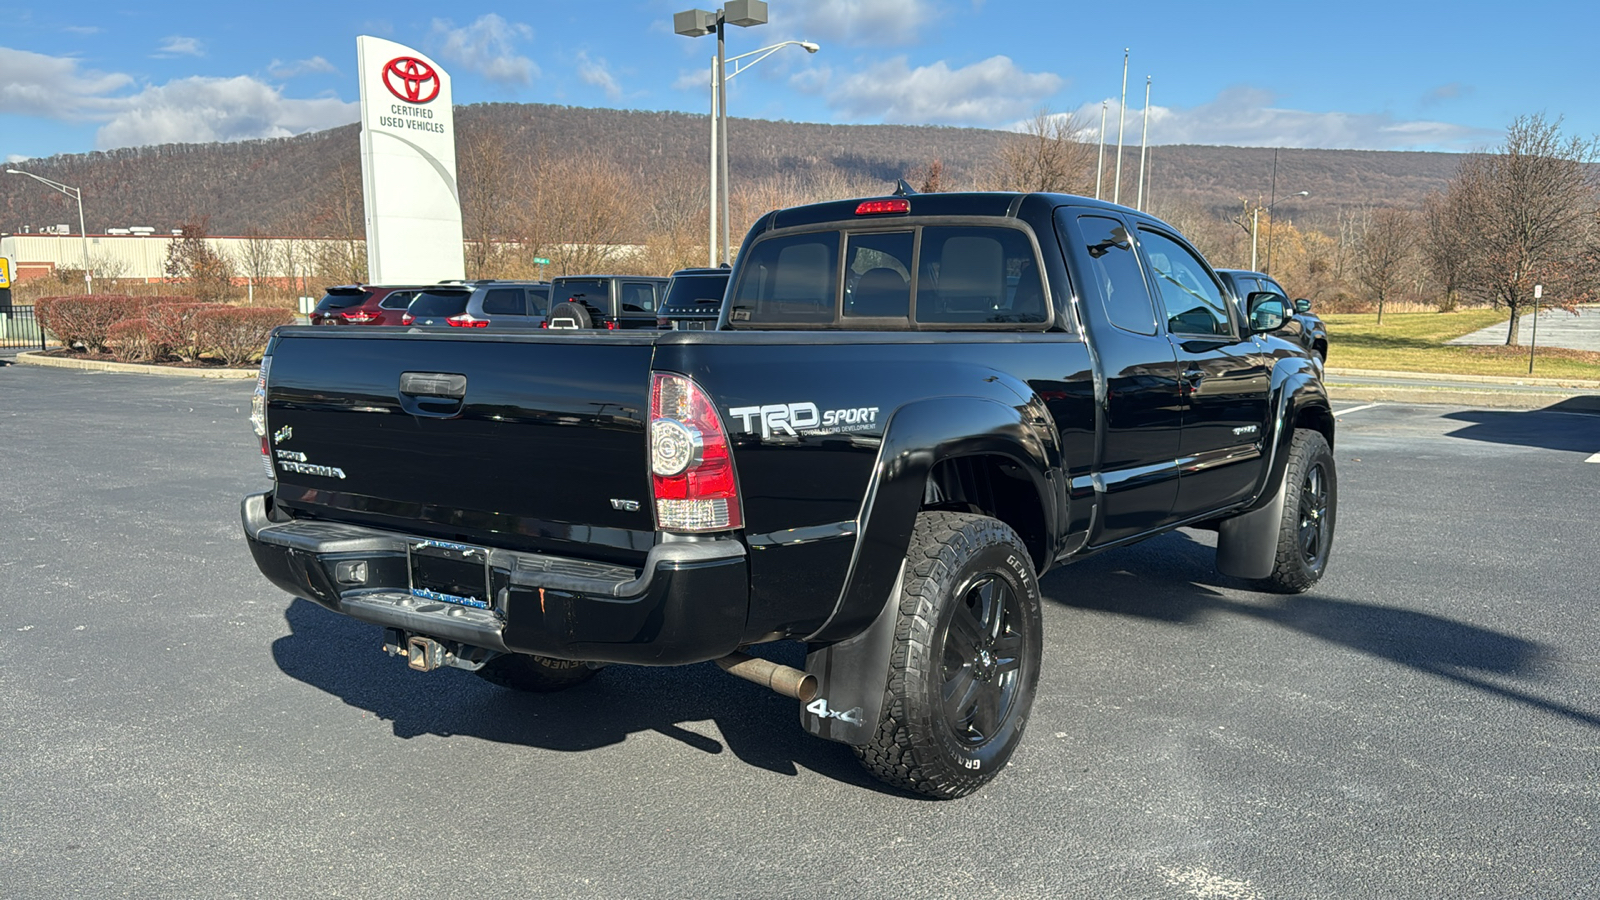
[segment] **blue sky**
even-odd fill
[[[1115,139],[1123,48],[1130,48],[1128,142],[1138,141],[1145,75],[1154,77],[1150,142],[1379,149],[1467,150],[1492,145],[1515,115],[1537,112],[1564,117],[1569,134],[1600,133],[1594,45],[1600,5],[1563,0],[1527,7],[1467,0],[1450,4],[1357,0],[1340,4],[1148,2],[1143,4],[1088,4],[1056,0],[770,0],[770,24],[729,31],[730,56],[784,40],[817,41],[819,54],[787,47],[731,83],[730,115],[829,123],[900,123],[1012,127],[1040,108],[1077,113],[1093,138],[1103,100],[1111,100],[1108,132]],[[354,122],[358,97],[354,37],[367,33],[409,44],[440,60],[453,75],[456,103],[509,101],[702,113],[714,40],[673,35],[670,16],[689,0],[526,1],[515,4],[394,0],[378,3],[88,2],[6,5],[0,0],[0,154],[10,159],[159,143],[282,136]]]

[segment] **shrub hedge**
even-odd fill
[[[159,297],[137,298],[120,295],[78,295],[39,298],[35,305],[38,322],[68,348],[81,347],[88,352],[110,351],[115,358],[125,361],[195,360],[209,352],[231,366],[245,365],[263,351],[274,327],[294,323],[293,312],[278,308],[242,307],[211,303],[197,303],[190,297]]]

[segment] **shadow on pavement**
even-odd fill
[[[1215,551],[1181,530],[1131,547],[1107,552],[1046,576],[1042,585],[1046,598],[1071,607],[1176,623],[1191,623],[1217,613],[1258,619],[1378,658],[1423,671],[1592,726],[1600,727],[1600,715],[1540,698],[1524,691],[1485,680],[1489,677],[1539,681],[1550,659],[1545,646],[1513,635],[1422,612],[1324,597],[1311,593],[1299,595],[1254,594],[1250,601],[1233,600],[1216,588],[1250,590],[1250,584],[1215,572]]]
[[[1445,419],[1471,423],[1445,435],[1452,438],[1588,454],[1600,451],[1600,396],[1586,396],[1566,399],[1542,410],[1515,411],[1467,410],[1444,415]],[[1571,413],[1592,413],[1593,419],[1576,415],[1538,415],[1544,412]]]
[[[848,747],[812,737],[800,728],[798,703],[727,675],[710,663],[680,667],[609,666],[583,685],[554,694],[525,694],[497,687],[464,671],[449,669],[419,674],[380,651],[381,628],[342,616],[302,599],[294,599],[284,614],[292,633],[272,643],[273,657],[283,673],[391,722],[394,735],[405,740],[422,734],[467,736],[564,752],[581,752],[623,742],[630,734],[654,731],[708,754],[722,754],[725,743],[679,724],[712,720],[732,753],[746,764],[779,774],[795,776],[800,766],[843,783],[908,797],[873,778],[861,768]],[[790,665],[803,666],[803,646],[795,642],[756,647],[757,653]]]

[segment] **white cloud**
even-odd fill
[[[191,37],[171,36],[165,39],[155,56],[159,58],[178,56],[204,56],[204,50],[199,40]]]
[[[579,51],[577,55],[579,77],[585,83],[601,88],[610,100],[620,100],[623,91],[609,70],[608,63],[603,59],[591,59],[584,51]]]
[[[286,62],[274,59],[268,68],[268,73],[276,78],[286,79],[308,74],[337,74],[337,68],[321,56],[314,56],[308,59]]]
[[[1450,123],[1425,120],[1401,120],[1388,113],[1317,112],[1274,107],[1275,95],[1268,91],[1246,87],[1232,87],[1221,92],[1214,101],[1189,108],[1152,106],[1150,117],[1150,143],[1155,144],[1193,144],[1338,149],[1397,150],[1412,149],[1467,150],[1499,137],[1497,132]],[[1079,107],[1078,117],[1086,126],[1087,139],[1098,138],[1099,102]],[[1126,128],[1136,143],[1142,126],[1141,110],[1129,109]],[[1107,136],[1115,134],[1118,110],[1116,99],[1108,101]]]
[[[26,155],[20,154],[7,154],[4,161],[8,164],[12,164],[24,162],[32,158]]]
[[[106,95],[131,85],[134,80],[128,75],[90,70],[80,71],[78,60],[0,47],[0,113],[37,116],[68,121],[80,121],[91,117]]]
[[[193,77],[145,88],[137,94],[116,101],[117,110],[97,134],[97,146],[104,148],[168,143],[226,141],[289,136],[357,121],[359,104],[332,98],[299,99],[285,98],[280,89],[244,75],[230,78]]]
[[[528,25],[508,22],[497,14],[482,15],[470,25],[455,29],[449,20],[433,19],[430,38],[433,45],[438,47],[438,55],[447,61],[480,74],[491,81],[502,84],[527,84],[541,72],[532,60],[515,52],[514,46],[520,40],[532,39],[533,31]]]
[[[156,85],[147,85],[130,94],[135,80],[125,74],[81,70],[77,60],[0,47],[0,112],[70,122],[101,122],[96,142],[101,149],[161,143],[226,141],[287,136],[350,123],[359,119],[359,104],[330,97],[303,99],[285,97],[280,89],[252,77],[213,78],[193,77]]]
[[[953,71],[944,61],[911,69],[904,56],[886,60],[831,87],[831,72],[822,69],[800,74],[791,80],[797,89],[826,93],[827,104],[852,118],[914,124],[993,125],[1023,116],[1061,88],[1064,80],[1052,73],[1025,73],[1006,56],[996,56]]]
[[[940,13],[929,0],[809,0],[802,4],[787,4],[784,16],[798,20],[794,25],[806,38],[819,41],[830,40],[852,45],[895,46],[917,43],[919,29],[932,23]]]

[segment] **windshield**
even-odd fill
[[[681,275],[673,278],[662,306],[663,312],[716,314],[720,309],[730,275],[723,273],[702,275]]]
[[[470,292],[462,291],[425,291],[418,294],[408,307],[407,312],[414,317],[446,317],[458,315],[465,311]]]
[[[317,311],[328,311],[348,308],[360,304],[370,296],[369,292],[362,290],[348,290],[346,291],[330,291],[321,299],[316,307]]]

